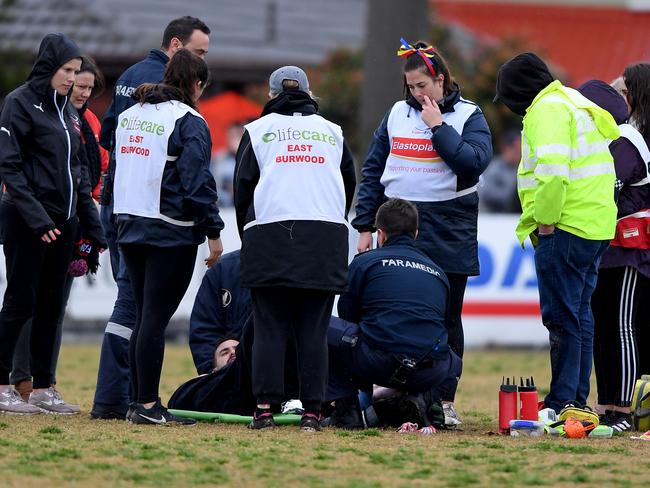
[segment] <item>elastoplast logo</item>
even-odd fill
[[[335,137],[332,135],[327,133],[314,130],[302,130],[288,128],[284,129],[279,129],[273,132],[268,132],[262,135],[262,142],[264,143],[292,141],[304,140],[305,141],[324,142],[336,146],[337,142]]]
[[[131,131],[138,131],[153,134],[160,136],[164,135],[165,131],[165,126],[151,121],[142,120],[137,117],[126,117],[121,120],[120,125],[124,130]]]
[[[408,160],[425,163],[438,163],[443,161],[437,152],[433,147],[431,140],[427,139],[399,137],[394,137],[391,144],[391,155],[400,159]]]

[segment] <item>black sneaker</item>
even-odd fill
[[[91,419],[112,420],[116,419],[119,420],[125,420],[127,413],[127,409],[128,407],[120,405],[107,405],[94,403],[90,415]]]
[[[301,431],[310,432],[316,432],[322,430],[320,421],[321,421],[320,415],[318,413],[310,412],[306,412],[301,416],[300,429]]]
[[[605,425],[611,427],[615,433],[618,432],[624,432],[632,430],[632,417],[630,413],[617,412],[612,412],[610,417],[606,419],[606,421],[601,423],[601,425]]]
[[[160,400],[158,400],[149,410],[139,403],[134,404],[132,413],[128,421],[133,424],[140,424],[144,425],[148,424],[159,425],[179,425],[190,426],[196,424],[196,420],[177,416],[170,414],[166,408],[161,405]]]
[[[134,412],[135,412],[136,406],[137,405],[135,402],[131,402],[128,407],[125,418],[127,422],[130,422]]]
[[[611,410],[605,410],[605,413],[599,415],[599,425],[608,425],[608,423],[615,412]]]
[[[249,425],[249,429],[257,430],[277,427],[274,421],[273,414],[270,409],[256,409],[253,415],[253,419]]]
[[[349,430],[363,429],[366,427],[363,420],[359,403],[358,396],[353,397],[338,399],[335,402],[335,409],[331,416],[324,420],[320,425],[327,427],[337,427]]]

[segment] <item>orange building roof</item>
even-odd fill
[[[568,83],[577,85],[589,79],[601,79],[608,82],[620,75],[627,65],[641,61],[650,62],[650,11],[633,11],[620,7],[569,6],[445,0],[430,0],[435,12],[443,23],[457,23],[477,36],[491,38],[517,37],[529,42],[532,49],[542,52],[544,57],[562,69],[569,76]]]

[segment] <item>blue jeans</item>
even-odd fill
[[[118,293],[112,314],[108,322],[102,343],[94,403],[109,406],[120,406],[126,408],[129,402],[129,365],[128,356],[130,336],[135,324],[136,314],[136,308],[131,284],[123,257],[117,242],[117,232],[112,205],[102,205],[100,212],[101,222],[109,249],[112,272],[118,288]]]
[[[596,285],[598,268],[601,257],[608,246],[608,241],[587,240],[557,228],[551,235],[539,236],[539,243],[535,251],[535,262],[538,282],[542,320],[549,333],[551,368],[552,377],[549,394],[545,398],[545,405],[559,412],[566,402],[573,401],[585,405],[589,394],[592,363],[594,324],[591,308],[591,297]]]

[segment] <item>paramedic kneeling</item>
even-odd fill
[[[341,295],[338,305],[339,316],[344,320],[359,324],[359,340],[350,342],[351,347],[330,347],[330,377],[327,394],[327,401],[335,400],[335,410],[329,425],[350,426],[336,420],[350,417],[351,411],[358,410],[357,389],[369,390],[373,384],[400,389],[409,393],[431,392],[438,400],[440,392],[455,391],[462,367],[462,360],[448,348],[446,321],[449,287],[447,279],[441,268],[415,247],[418,225],[418,214],[415,205],[402,199],[390,199],[379,208],[376,217],[379,248],[359,255],[352,261],[349,270],[349,291]]]

